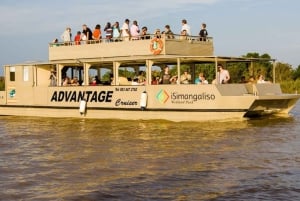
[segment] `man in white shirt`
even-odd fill
[[[182,25],[181,32],[184,30],[186,30],[188,36],[191,36],[191,29],[189,25],[187,24],[187,20],[185,19],[182,20]]]
[[[121,35],[123,39],[123,40],[128,41],[129,41],[130,37],[129,24],[129,19],[126,19],[121,29]]]

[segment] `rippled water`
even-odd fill
[[[73,201],[96,200],[175,200],[180,201],[195,200],[296,200],[300,198],[300,103],[292,112],[293,117],[261,119],[245,121],[231,122],[176,123],[165,121],[133,121],[64,119],[46,118],[11,117],[0,117],[0,200],[69,200]]]

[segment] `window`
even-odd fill
[[[23,69],[23,81],[29,81],[29,68],[26,66],[24,66]]]
[[[10,76],[9,74],[10,78],[10,81],[15,81],[15,67],[10,67],[9,72],[10,70]]]

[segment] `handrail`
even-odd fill
[[[124,37],[120,37],[118,38],[113,38],[109,39],[103,38],[99,40],[92,40],[84,41],[80,41],[80,43],[79,45],[77,41],[63,42],[53,42],[49,43],[49,47],[71,46],[84,45],[93,44],[97,44],[115,42],[124,42],[126,41]],[[173,40],[180,41],[184,40],[193,41],[197,41],[205,43],[212,43],[213,41],[213,37],[208,37],[204,40],[201,40],[199,36],[184,36],[176,34],[172,35],[174,38],[167,37],[169,36],[165,34],[161,34],[159,38],[161,38],[167,40]],[[128,40],[133,42],[135,41],[144,40],[150,40],[156,37],[158,37],[154,34],[148,34],[145,36],[139,36],[139,39]]]

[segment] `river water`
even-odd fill
[[[133,200],[174,200],[178,201],[197,200],[300,200],[300,103],[292,112],[291,117],[261,119],[231,122],[204,122],[176,123],[165,121],[132,121],[68,119],[17,117],[0,117],[0,200],[56,200],[60,201]]]

